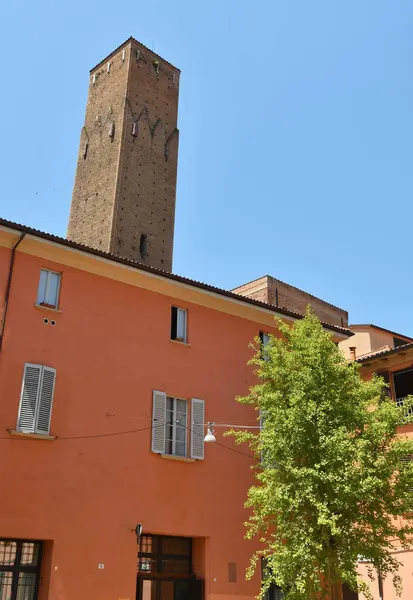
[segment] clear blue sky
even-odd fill
[[[3,4],[0,28],[1,62],[1,216],[64,236],[69,212],[80,130],[83,123],[90,68],[131,35],[182,69],[179,117],[180,141],[174,267],[175,272],[228,289],[268,273],[349,310],[351,322],[371,322],[413,336],[412,220],[413,214],[413,5],[411,0],[255,0],[152,0],[147,2],[16,0]]]

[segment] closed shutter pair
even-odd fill
[[[50,424],[55,381],[56,374],[56,370],[50,367],[32,364],[25,364],[18,417],[17,427],[18,431],[25,433],[32,433],[48,435],[50,430]]]
[[[159,454],[165,454],[166,448],[166,393],[154,390],[153,395],[152,436],[152,452]],[[190,441],[190,457],[199,460],[204,460],[204,426],[205,412],[203,400],[193,398],[191,401],[191,424],[189,429]]]

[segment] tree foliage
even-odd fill
[[[264,350],[261,346],[250,363],[255,365],[259,383],[250,389],[249,396],[237,399],[242,403],[255,406],[263,421],[259,436],[249,432],[231,432],[239,443],[248,442],[262,462],[256,473],[256,483],[249,491],[247,505],[252,511],[247,525],[247,538],[259,537],[262,547],[252,557],[249,577],[260,565],[261,559],[265,559],[263,594],[272,582],[283,588],[285,600],[304,600],[334,596],[342,581],[369,598],[368,586],[357,575],[357,559],[361,556],[369,560],[373,571],[379,569],[382,577],[391,577],[400,594],[399,561],[393,551],[395,546],[407,548],[413,522],[405,517],[413,511],[413,464],[409,459],[413,454],[413,441],[398,434],[398,428],[405,418],[406,408],[399,408],[384,392],[386,383],[377,375],[368,381],[362,380],[358,363],[349,363],[310,309],[304,319],[296,321],[291,328],[278,320],[282,338],[271,336]]]

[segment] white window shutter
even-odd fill
[[[204,425],[205,413],[204,402],[203,400],[192,398],[191,415],[191,420],[192,424],[191,431],[191,458],[200,460],[204,460]]]
[[[158,391],[153,391],[152,436],[152,452],[160,454],[164,454],[166,445],[165,441],[166,423],[166,393]]]
[[[37,403],[40,388],[42,367],[40,365],[30,364],[25,364],[18,417],[17,428],[20,431],[28,433],[34,433]]]
[[[43,369],[38,404],[38,408],[36,420],[36,426],[35,433],[44,434],[48,435],[50,430],[50,424],[54,390],[56,374],[56,370],[45,366]]]

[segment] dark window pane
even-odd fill
[[[175,307],[171,307],[171,339],[175,340],[177,336],[177,308]]]
[[[187,581],[176,581],[175,583],[174,581],[175,591],[175,595],[174,600],[189,600],[190,596],[190,583]]]
[[[413,372],[412,368],[407,370],[394,373],[394,382],[396,398],[403,398],[409,395],[413,394]]]
[[[275,584],[271,584],[270,588],[267,591],[265,595],[265,600],[282,600],[283,596],[281,588]]]
[[[172,537],[162,537],[162,554],[173,555],[185,555],[189,557],[191,549],[190,540],[186,538]]]
[[[359,597],[357,592],[351,591],[347,584],[343,584],[342,588],[343,594],[343,600],[358,600]]]
[[[163,574],[173,574],[177,573],[184,574],[190,574],[190,568],[188,559],[181,560],[183,559],[164,559],[161,563],[161,569]]]
[[[409,342],[407,340],[399,339],[401,338],[394,337],[393,339],[394,343],[394,347],[396,348],[406,344]]]
[[[15,561],[17,544],[14,542],[4,541],[0,541],[0,565],[9,566],[13,565]]]
[[[159,582],[160,588],[160,595],[159,600],[175,600],[174,597],[174,582],[172,581],[161,581],[163,582]]]

